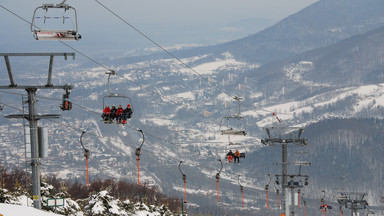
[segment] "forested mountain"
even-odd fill
[[[280,59],[307,51],[329,45],[350,37],[354,35],[364,33],[384,25],[384,6],[380,0],[358,1],[360,0],[321,0],[286,18],[260,33],[219,46],[223,50],[230,50],[232,54],[238,58],[249,62],[264,63],[274,60]]]
[[[225,43],[212,46],[196,48],[174,52],[180,57],[189,57],[198,55],[211,54],[215,57],[219,57],[222,53],[229,52],[238,60],[254,64],[264,64],[272,61],[279,60],[317,48],[324,47],[348,38],[354,35],[361,34],[380,27],[384,25],[384,6],[381,0],[370,0],[366,1],[354,0],[321,0],[280,21],[274,25],[264,30],[250,36]],[[170,58],[169,55],[160,53],[161,58]],[[151,58],[159,58],[158,54],[154,56],[150,55]],[[135,61],[136,57],[128,59],[128,61]],[[212,60],[212,58],[205,60],[208,61]]]

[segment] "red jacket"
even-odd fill
[[[116,116],[118,116],[122,114],[123,113],[123,109],[122,108],[118,108],[116,112]]]
[[[103,111],[103,113],[108,114],[110,114],[111,110],[109,107],[107,109],[106,107]]]

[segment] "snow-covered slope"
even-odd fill
[[[21,215],[40,216],[57,216],[59,215],[51,212],[48,212],[36,209],[32,207],[17,205],[8,204],[0,203],[0,214],[6,216],[17,216]]]

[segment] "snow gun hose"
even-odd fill
[[[300,191],[298,194],[298,206],[300,210],[301,208],[300,195]]]
[[[87,186],[90,186],[89,182],[88,171],[88,157],[86,157],[86,170],[87,182]]]
[[[186,194],[186,182],[184,179],[184,188],[185,196],[184,203],[187,203]]]
[[[139,166],[139,159],[140,161],[139,156],[137,156],[137,170],[138,174],[137,172],[138,176],[138,184],[140,187],[139,171],[140,173]]]
[[[220,202],[219,199],[219,179],[217,179],[217,201]]]
[[[322,216],[324,215],[324,204],[322,200],[321,205],[321,210]]]
[[[306,205],[306,201],[304,201],[304,204],[305,216],[307,216],[307,210]]]

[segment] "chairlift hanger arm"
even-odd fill
[[[142,135],[142,143],[139,148],[141,148],[143,145],[145,141],[145,137],[143,131],[140,129],[136,131],[140,132]]]
[[[83,136],[86,132],[84,131],[82,131],[82,133],[80,137],[80,143],[82,147],[84,150],[84,155],[86,158],[87,159],[88,159],[90,155],[90,151],[84,147],[82,140]]]
[[[87,150],[84,146],[82,141],[83,135],[87,132],[83,131],[82,132],[82,133],[80,137],[80,143],[83,149],[86,150]]]
[[[240,181],[240,176],[242,175],[238,175],[238,183],[241,189],[242,190],[243,190],[243,186]]]
[[[136,130],[142,134],[142,139],[143,139],[141,144],[137,149],[136,147],[136,152],[135,153],[138,158],[141,154],[141,149],[144,143],[145,139],[145,137],[143,131],[140,129]]]
[[[272,178],[270,174],[267,174],[268,178],[269,176],[269,181],[267,185],[266,184],[266,189],[268,189],[270,184],[272,180]]]
[[[219,171],[216,175],[216,176],[217,181],[220,177],[220,174],[223,168],[223,163],[221,159],[219,159],[217,160],[221,163],[221,167]]]
[[[181,170],[181,165],[183,161],[180,161],[179,164],[179,170],[182,175],[183,180],[186,181],[186,176]]]

